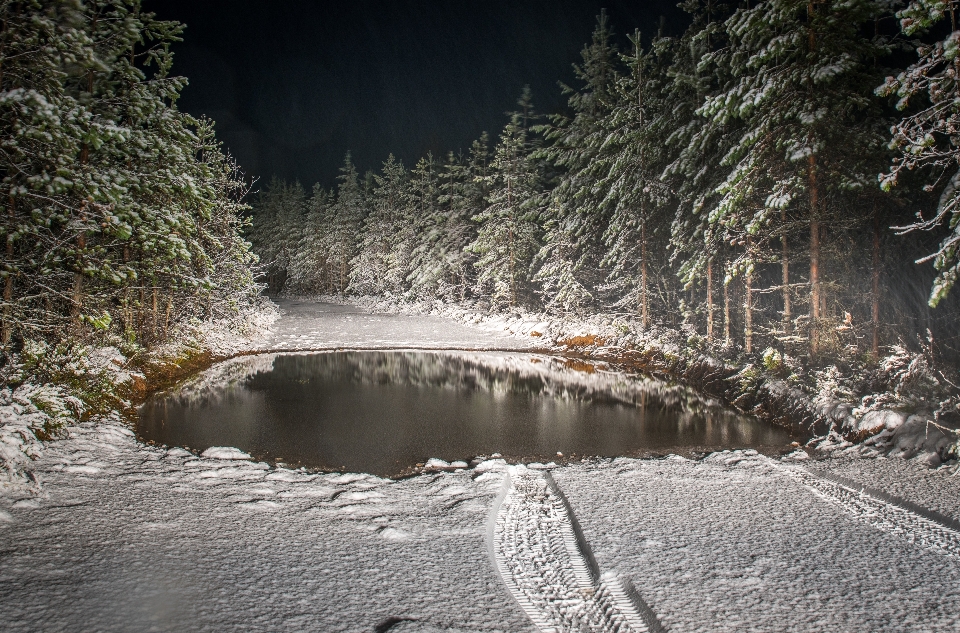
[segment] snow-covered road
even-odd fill
[[[372,313],[354,306],[312,302],[294,299],[275,299],[284,316],[273,325],[270,334],[256,348],[263,351],[304,350],[341,348],[376,349],[419,348],[428,349],[507,350],[528,350],[537,348],[538,338],[519,338],[494,327],[468,326],[440,316]]]
[[[548,630],[633,631],[954,631],[960,628],[960,565],[957,531],[879,498],[864,496],[816,473],[841,475],[959,519],[960,478],[901,460],[830,459],[812,464],[775,461],[752,452],[716,454],[704,460],[601,460],[542,470],[508,467],[497,459],[457,472],[431,473],[396,482],[365,475],[309,474],[242,460],[217,459],[141,445],[121,424],[73,427],[68,438],[48,444],[36,466],[45,494],[0,497],[0,631],[267,631],[494,632]],[[526,341],[431,318],[365,315],[322,308],[295,308],[276,325],[272,349],[286,345],[291,336],[311,335],[301,347],[522,347]]]

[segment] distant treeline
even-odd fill
[[[242,197],[248,192],[235,163],[220,150],[210,121],[196,120],[174,107],[187,79],[171,76],[171,44],[180,40],[182,24],[159,20],[141,8],[141,0],[1,0],[0,5],[0,235],[4,254],[0,271],[0,348],[8,352],[29,339],[87,340],[96,334],[118,344],[138,345],[163,339],[172,325],[193,320],[233,315],[258,293],[251,268],[255,258],[241,234]]]
[[[681,37],[630,35],[628,46],[618,47],[603,13],[575,71],[580,85],[568,88],[569,113],[540,117],[527,90],[492,149],[485,134],[464,154],[422,158],[409,172],[391,155],[380,172],[361,179],[347,155],[337,192],[274,181],[262,191],[254,210],[251,240],[263,260],[271,290],[298,293],[340,292],[482,302],[499,308],[521,305],[567,314],[599,310],[634,313],[643,322],[694,326],[700,336],[750,352],[770,344],[795,354],[875,356],[881,345],[930,336],[943,352],[954,356],[960,340],[958,301],[947,294],[957,277],[960,209],[960,31],[956,31],[957,0],[915,1],[896,13],[885,0],[771,0],[734,4],[687,0],[692,25]]]

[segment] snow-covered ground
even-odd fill
[[[379,349],[414,348],[435,349],[502,350],[528,350],[537,348],[538,338],[517,336],[497,325],[469,326],[441,316],[386,313],[375,313],[360,307],[330,303],[318,303],[296,299],[276,299],[284,315],[257,345],[256,349],[267,351],[348,348]]]
[[[10,488],[0,497],[0,631],[23,631],[460,631],[613,630],[728,631],[956,631],[960,625],[960,536],[950,521],[960,519],[960,481],[948,466],[933,471],[914,461],[842,455],[823,460],[766,458],[751,451],[717,454],[704,460],[600,460],[544,469],[512,467],[493,459],[468,468],[391,481],[366,475],[310,474],[256,463],[231,450],[210,451],[205,456],[141,445],[118,421],[70,427],[68,438],[46,443],[32,465],[42,489]],[[434,318],[378,316],[323,306],[287,305],[287,312],[257,349],[306,349],[339,347],[433,347],[527,349],[535,341]],[[875,497],[828,478],[831,473],[879,490]],[[893,496],[942,513],[929,517]]]

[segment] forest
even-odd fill
[[[562,86],[570,104],[566,112],[542,115],[525,89],[496,139],[484,134],[466,150],[422,157],[410,170],[391,154],[378,173],[359,174],[348,152],[335,191],[272,179],[255,200],[249,235],[272,293],[372,295],[466,303],[480,309],[509,310],[520,307],[556,314],[632,314],[644,325],[688,326],[717,347],[749,355],[770,346],[794,356],[817,359],[877,359],[885,345],[926,346],[940,358],[956,360],[960,351],[957,293],[950,294],[960,268],[960,171],[960,84],[955,2],[920,0],[905,4],[880,0],[774,0],[734,3],[686,0],[689,26],[681,36],[634,31],[621,41],[603,12],[575,67],[576,86]]]
[[[259,295],[252,266],[256,260],[241,232],[249,183],[215,138],[213,121],[194,118],[178,110],[175,103],[188,80],[171,74],[171,44],[180,41],[183,26],[142,10],[140,0],[0,1],[0,234],[5,245],[1,274],[0,330],[5,353],[16,353],[29,343],[59,344],[69,341],[116,345],[129,352],[165,341],[177,325],[234,316]]]

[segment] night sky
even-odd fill
[[[274,174],[309,186],[316,181],[330,187],[348,149],[361,172],[379,167],[391,151],[409,166],[430,150],[437,156],[467,148],[486,129],[494,138],[506,121],[504,113],[513,109],[524,84],[530,85],[539,112],[556,112],[566,105],[557,81],[574,82],[571,64],[579,61],[582,47],[588,42],[601,8],[605,6],[620,42],[635,28],[654,36],[664,14],[668,32],[681,32],[686,15],[675,7],[676,0],[639,1],[569,0],[405,2],[401,1],[304,1],[146,0],[145,6],[162,17],[186,23],[185,41],[175,47],[174,73],[190,78],[179,104],[180,109],[195,115],[207,115],[217,122],[218,135],[247,173],[264,181]]]

